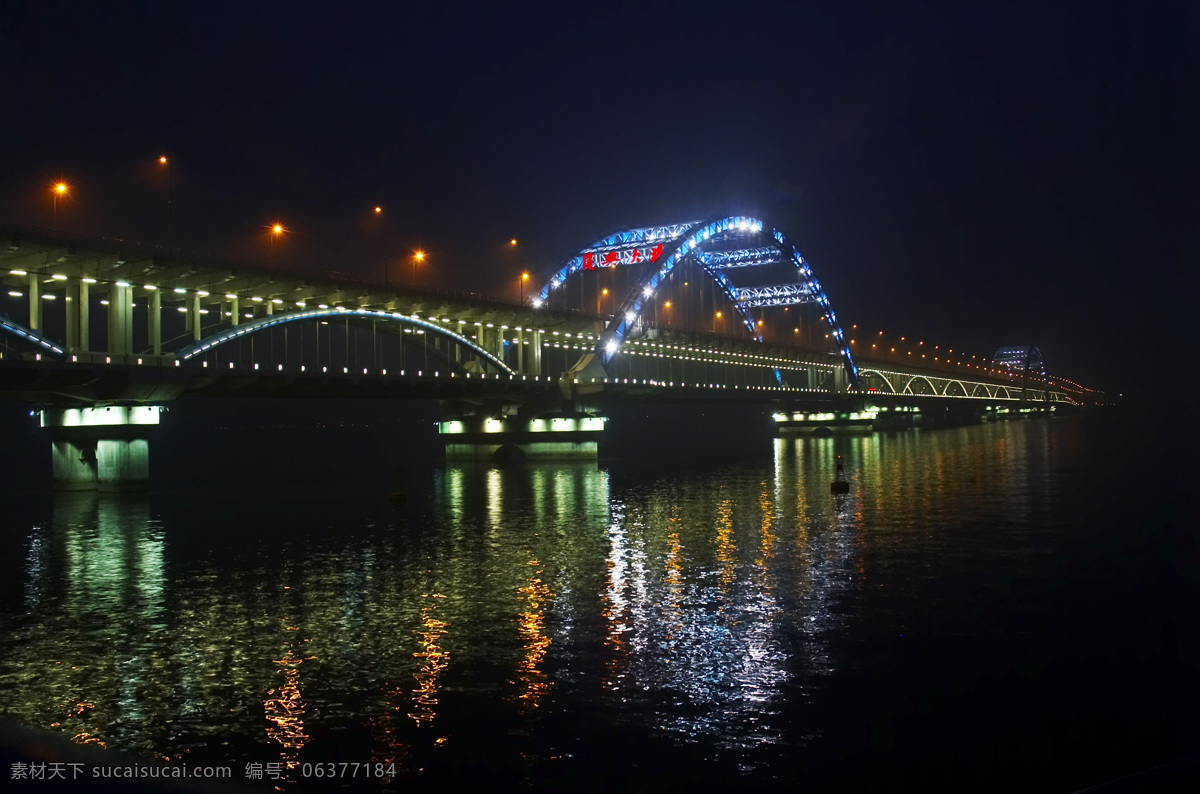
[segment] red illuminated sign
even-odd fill
[[[651,248],[634,248],[617,251],[609,251],[599,255],[595,252],[583,253],[581,261],[581,270],[593,270],[599,267],[609,268],[624,265],[642,264],[647,260],[652,263],[657,261],[662,255],[665,247],[661,243]]]

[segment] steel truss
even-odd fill
[[[707,269],[727,269],[778,264],[784,261],[783,253],[776,247],[760,247],[733,251],[711,252],[700,252],[695,255],[695,259]]]
[[[737,289],[737,299],[739,304],[748,308],[794,305],[817,302],[817,298],[808,283],[751,287]]]

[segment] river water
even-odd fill
[[[890,788],[1076,790],[1196,751],[1195,547],[1176,524],[1170,493],[1155,489],[1156,471],[1106,416],[1068,417],[837,439],[751,439],[751,454],[730,453],[730,438],[673,443],[658,420],[625,426],[624,443],[598,464],[533,464],[517,468],[432,463],[427,420],[284,418],[267,428],[229,425],[219,409],[159,431],[154,490],[143,496],[49,494],[28,471],[1,500],[5,555],[0,603],[0,717],[92,744],[163,758],[269,772],[261,788],[397,790],[464,780],[506,786],[649,790],[713,783],[744,786],[799,784],[815,791]],[[315,779],[316,764],[384,764],[382,779]],[[848,462],[850,494],[829,494],[837,454]],[[402,505],[385,498],[397,488],[410,496]]]

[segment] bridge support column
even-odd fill
[[[41,303],[39,273],[29,273],[29,283],[28,293],[29,301],[29,328],[32,330],[39,330],[41,326]]]
[[[539,329],[534,331],[530,344],[530,352],[531,357],[529,374],[541,375],[542,369],[542,331]]]
[[[75,311],[78,318],[78,348],[82,351],[88,351],[90,347],[90,333],[89,296],[90,286],[88,282],[81,280],[78,287],[78,300]]]
[[[108,351],[115,355],[124,355],[131,352],[132,344],[131,305],[132,296],[130,286],[113,285],[109,292],[108,323]]]
[[[46,409],[41,412],[41,424],[49,433],[52,445],[52,473],[55,490],[86,490],[117,491],[145,490],[149,483],[149,437],[160,421],[161,406],[110,406],[85,408]]]
[[[191,298],[188,312],[190,329],[192,331],[193,341],[199,341],[202,337],[202,323],[200,311],[200,296],[194,293],[189,297]]]
[[[64,305],[66,331],[65,338],[67,349],[79,349],[79,335],[80,327],[78,311],[80,281],[68,281],[66,284]]]
[[[159,290],[154,290],[151,295],[147,317],[147,326],[148,338],[154,355],[159,357],[162,353],[161,326],[161,294]]]
[[[231,325],[239,325],[239,301],[236,295],[229,299],[230,313],[230,319]]]
[[[587,415],[577,415],[531,419],[508,417],[498,419],[478,415],[439,422],[439,432],[447,460],[489,460],[496,461],[596,459],[598,453],[598,445],[607,417]]]
[[[848,374],[844,368],[840,367],[832,372],[832,378],[833,388],[835,392],[840,394],[846,392],[849,386]]]

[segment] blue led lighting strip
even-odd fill
[[[30,342],[46,351],[60,356],[65,354],[65,350],[40,334],[4,317],[0,317],[0,327],[9,332]]]

